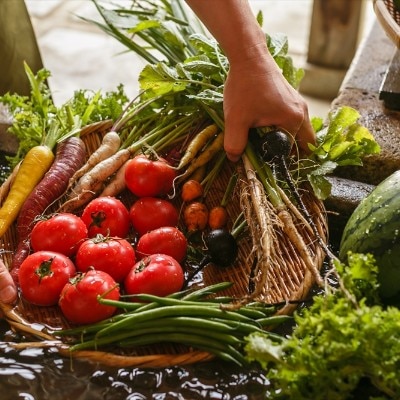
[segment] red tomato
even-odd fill
[[[86,225],[79,217],[71,213],[61,213],[52,215],[49,219],[39,221],[33,228],[31,234],[31,245],[34,252],[44,250],[58,252],[70,257],[75,254],[80,244],[87,238],[88,232]]]
[[[75,324],[89,324],[101,321],[113,315],[116,310],[116,307],[101,304],[98,300],[98,296],[104,296],[104,298],[114,300],[119,300],[120,296],[120,290],[118,285],[110,275],[102,271],[90,270],[88,272],[78,275],[64,286],[59,299],[59,305],[64,316],[71,322]]]
[[[159,253],[166,254],[176,259],[180,263],[184,260],[188,246],[186,237],[178,228],[163,226],[165,227],[158,228],[147,233],[140,237],[136,246],[136,255],[140,258],[153,254]]]
[[[178,211],[174,205],[170,201],[153,197],[144,197],[137,200],[130,208],[130,218],[133,228],[140,236],[152,230],[165,226],[178,226],[179,215]]]
[[[78,250],[75,259],[75,264],[78,271],[85,272],[92,268],[106,272],[117,282],[122,282],[135,263],[136,259],[135,251],[131,244],[125,239],[113,237],[105,237],[101,235],[84,241]]]
[[[28,256],[22,263],[18,272],[19,283],[22,294],[26,300],[33,304],[41,306],[51,306],[57,304],[62,290],[65,285],[76,272],[74,264],[67,256],[59,253],[48,251],[38,251]]]
[[[106,236],[115,236],[123,238],[128,234],[130,225],[129,212],[125,205],[117,198],[109,196],[96,198],[89,203],[85,208],[81,216],[88,229],[88,236],[93,237],[99,234]]]
[[[156,295],[159,296],[166,296],[178,291],[182,288],[184,281],[184,274],[181,266],[173,257],[163,254],[153,254],[137,262],[125,279],[124,284],[125,290],[127,294],[139,294],[143,293]]]
[[[154,159],[149,156],[143,155],[138,155],[127,162],[125,170],[125,181],[128,188],[132,193],[139,197],[151,197],[164,196],[172,189],[174,180],[176,176],[176,170],[163,158]]]

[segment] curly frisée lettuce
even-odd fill
[[[311,306],[298,312],[295,316],[295,326],[291,335],[279,344],[274,343],[262,334],[256,333],[248,336],[245,350],[249,361],[257,361],[267,371],[266,376],[271,381],[272,390],[269,399],[323,400],[336,400],[353,399],[361,385],[370,387],[370,392],[379,397],[369,397],[376,399],[400,398],[400,382],[398,373],[400,366],[400,310],[393,307],[384,308],[377,302],[377,268],[372,255],[350,254],[348,265],[336,264],[346,290],[330,288],[322,295],[316,296]]]

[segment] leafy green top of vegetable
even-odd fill
[[[208,36],[201,22],[192,15],[188,15],[181,1],[168,1],[162,0],[155,2],[146,0],[140,3],[132,2],[129,7],[111,9],[101,5],[99,1],[93,0],[104,22],[91,21],[150,63],[141,72],[139,78],[140,87],[144,91],[143,99],[162,96],[164,100],[176,104],[191,104],[191,114],[195,115],[199,109],[205,109],[217,124],[223,124],[222,100],[223,86],[230,65],[215,39]],[[285,35],[266,35],[266,41],[271,53],[288,81],[296,88],[303,75],[303,71],[295,67],[288,53],[288,41]],[[262,14],[258,13],[257,19],[262,25]]]
[[[8,130],[11,134],[15,135],[19,142],[19,147],[16,155],[6,157],[12,169],[25,155],[33,147],[42,143],[52,149],[58,141],[63,140],[70,136],[78,134],[82,126],[95,122],[108,119],[114,120],[118,118],[128,100],[121,84],[115,92],[99,93],[93,93],[87,90],[76,91],[71,99],[59,107],[54,104],[47,81],[51,74],[47,69],[40,69],[35,76],[26,63],[25,69],[31,88],[30,96],[23,96],[16,93],[7,93],[0,97],[0,102],[6,105],[12,116],[12,124]]]
[[[49,71],[42,69],[34,76],[28,65],[25,63],[25,69],[31,88],[31,96],[25,96],[7,93],[0,98],[0,101],[7,106],[12,116],[13,123],[8,131],[16,136],[20,143],[17,155],[13,159],[12,166],[16,165],[23,157],[29,149],[36,145],[45,143],[46,133],[48,129],[50,119],[52,119],[56,113],[56,108],[53,103],[47,81],[50,75]]]
[[[228,61],[216,40],[208,35],[201,23],[195,16],[186,13],[181,0],[169,1],[164,0],[156,1],[145,0],[138,3],[132,2],[123,9],[102,6],[98,0],[93,0],[104,22],[91,21],[131,50],[149,62],[139,74],[139,84],[143,92],[140,102],[149,101],[153,98],[158,99],[149,105],[155,110],[162,110],[166,113],[180,115],[183,111],[193,116],[207,114],[222,130],[224,126],[223,113],[223,89],[229,67]],[[330,114],[328,123],[325,129],[322,119],[317,118],[313,119],[313,126],[318,135],[318,142],[316,146],[311,146],[312,155],[293,167],[293,171],[299,175],[299,179],[309,179],[317,198],[326,199],[330,193],[331,185],[325,176],[332,173],[339,165],[361,165],[363,156],[379,152],[379,147],[368,130],[356,122],[360,116],[357,111],[349,107],[343,107]],[[266,42],[270,52],[286,79],[293,87],[297,88],[304,74],[304,70],[295,67],[289,53],[288,38],[282,34],[270,35],[266,33]],[[263,17],[261,11],[257,15],[257,20],[262,27]]]
[[[249,359],[260,363],[266,370],[273,387],[280,390],[271,392],[271,398],[304,400],[351,399],[354,392],[361,383],[367,380],[383,398],[397,398],[400,391],[400,382],[398,378],[400,363],[400,309],[393,307],[384,308],[377,302],[377,268],[372,255],[350,254],[348,265],[338,264],[336,266],[342,278],[346,290],[329,288],[323,295],[316,296],[312,305],[296,313],[293,333],[280,344],[273,343],[261,334],[252,334],[247,339],[246,351]]]

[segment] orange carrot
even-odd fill
[[[189,202],[199,198],[204,194],[203,186],[198,181],[191,179],[190,179],[183,184],[181,190],[181,197],[184,202]]]
[[[225,207],[221,205],[219,205],[211,208],[209,212],[208,223],[209,227],[212,229],[219,229],[223,228],[227,225],[228,219],[228,215],[227,211]]]
[[[206,228],[208,221],[208,213],[209,215],[208,209],[204,203],[197,201],[190,203],[184,208],[184,214],[183,214],[185,226],[189,232],[203,230]]]

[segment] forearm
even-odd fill
[[[261,28],[258,24],[248,1],[249,0],[185,0],[188,4],[218,42],[231,63],[234,63],[258,57],[264,57],[269,55],[267,49],[265,35]]]

